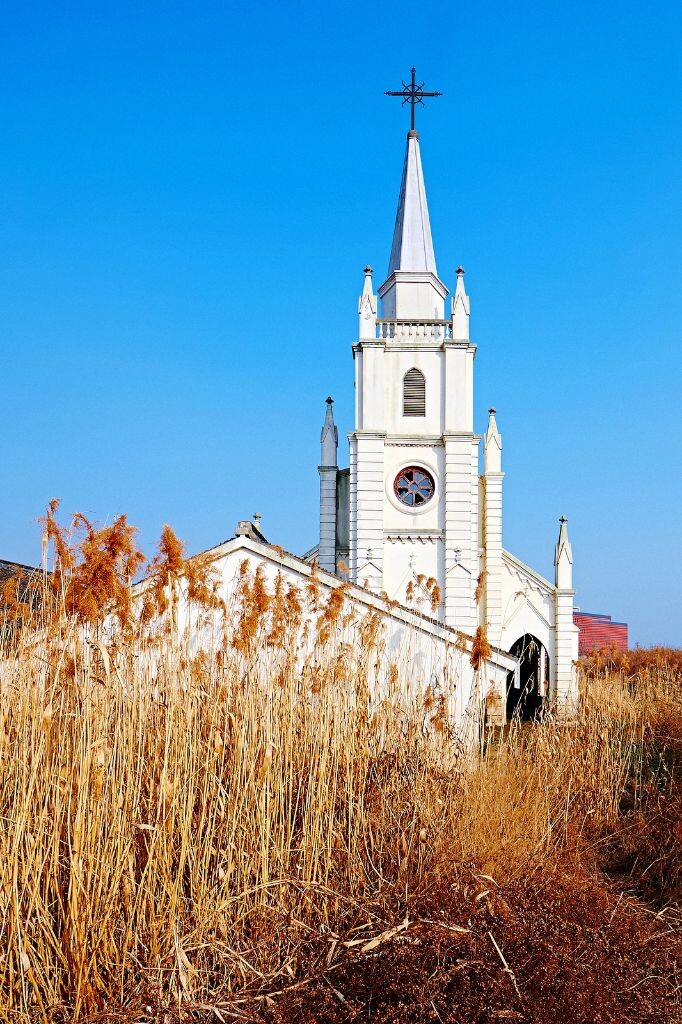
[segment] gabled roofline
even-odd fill
[[[8,567],[15,570],[18,569],[26,570],[28,572],[43,572],[42,566],[33,566],[17,562],[10,560],[0,559],[0,569],[3,567]]]
[[[343,580],[339,577],[286,551],[279,546],[260,542],[245,536],[236,536],[218,545],[190,557],[207,557],[214,561],[238,551],[249,552],[283,567],[305,579],[319,578],[325,585],[335,589],[343,586],[350,597],[381,612],[389,614],[413,628],[430,635],[435,635],[446,642],[454,644],[462,637],[470,653],[474,638],[468,633],[446,625],[434,618],[396,602],[389,602],[371,591],[352,583]],[[489,660],[508,671],[514,669],[517,659],[501,649],[491,645],[491,656]],[[144,589],[147,579],[135,584],[134,589]]]
[[[511,553],[503,549],[502,553],[503,559],[519,571],[526,575],[543,589],[547,591],[548,596],[553,596],[556,592],[556,587],[534,570]]]

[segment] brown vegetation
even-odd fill
[[[681,1020],[682,674],[679,652],[630,653],[628,663],[594,662],[582,671],[578,719],[563,725],[550,715],[539,725],[489,735],[478,763],[463,756],[451,739],[443,694],[431,688],[409,705],[402,699],[412,666],[397,659],[381,702],[371,699],[374,664],[383,655],[381,615],[356,619],[341,589],[328,600],[315,581],[300,591],[279,578],[273,589],[245,562],[235,603],[225,610],[209,562],[187,562],[180,542],[166,529],[138,603],[131,600],[131,579],[141,560],[125,518],[100,531],[78,516],[73,538],[58,526],[52,506],[44,527],[57,557],[27,617],[9,603],[0,670],[0,1021],[211,1020],[430,1022],[547,1021],[657,1022]],[[190,643],[177,611],[181,587],[207,640],[200,651]],[[299,660],[306,630],[313,641],[311,657]]]

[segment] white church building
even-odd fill
[[[338,432],[329,398],[321,436],[319,543],[300,559],[267,543],[256,524],[241,522],[235,537],[211,552],[228,591],[244,559],[265,565],[270,579],[278,574],[300,586],[313,576],[324,591],[343,586],[348,600],[357,607],[383,608],[390,642],[395,646],[405,634],[420,638],[413,654],[426,687],[434,673],[452,679],[444,667],[451,651],[458,651],[457,677],[450,706],[455,725],[471,714],[480,721],[482,707],[496,706],[497,724],[514,716],[533,718],[543,707],[554,706],[568,714],[577,697],[574,660],[578,657],[578,630],[573,621],[572,551],[563,515],[554,556],[555,578],[550,582],[503,547],[503,445],[493,408],[481,437],[474,423],[474,374],[476,347],[470,336],[470,303],[461,266],[457,271],[453,298],[438,274],[431,233],[418,132],[408,132],[392,246],[385,280],[375,289],[371,267],[366,267],[352,352],[355,370],[355,423],[349,435],[350,467],[338,466]],[[477,632],[484,633],[492,650],[475,672],[469,656]]]
[[[350,469],[338,469],[338,435],[329,398],[321,437],[319,545],[305,555],[329,573],[346,574],[354,582],[402,603],[421,579],[436,579],[441,598],[437,614],[445,626],[471,634],[484,625],[490,644],[519,658],[522,663],[507,703],[510,714],[521,700],[521,711],[530,716],[545,697],[561,702],[574,699],[578,630],[573,621],[572,553],[565,516],[561,520],[555,552],[555,579],[551,583],[502,547],[503,484],[502,439],[492,408],[483,438],[474,429],[474,373],[476,346],[470,336],[470,303],[460,266],[452,299],[438,275],[431,233],[418,132],[408,133],[388,274],[375,293],[371,268],[366,266],[363,290],[359,300],[358,337],[352,348],[355,367],[355,424],[350,436]]]

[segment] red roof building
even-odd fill
[[[628,647],[628,627],[626,623],[613,622],[610,616],[601,614],[580,612],[574,612],[574,623],[579,627],[579,655],[583,655],[593,651],[605,648],[614,648],[620,651],[626,651]]]

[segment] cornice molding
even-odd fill
[[[382,339],[362,339],[353,343],[352,348],[354,354],[359,351],[365,348],[384,349],[386,348],[386,342]]]
[[[362,430],[356,430],[348,434],[349,440],[355,438],[368,438],[383,439],[387,447],[398,447],[402,446],[409,447],[442,447],[449,441],[466,441],[478,445],[483,437],[470,432],[449,432],[442,434],[407,435],[395,434],[380,431]]]
[[[443,438],[439,435],[424,435],[420,437],[415,437],[415,435],[392,435],[386,434],[386,447],[443,447]]]
[[[388,277],[378,289],[378,295],[383,299],[386,294],[393,285],[402,284],[431,284],[444,300],[450,294],[444,283],[438,278],[436,274],[430,271],[418,271],[396,270]]]
[[[390,543],[407,544],[419,543],[423,545],[442,542],[444,538],[440,531],[413,531],[388,530],[384,532],[384,537],[386,541]]]
[[[556,589],[553,585],[534,570],[518,559],[509,552],[503,549],[502,554],[502,559],[508,570],[511,574],[521,582],[528,584],[529,588],[546,597],[554,597],[557,593]]]
[[[412,338],[407,338],[404,343],[393,339],[386,344],[386,352],[400,352],[404,353],[415,352],[423,352],[427,351],[434,352],[439,352],[443,351],[443,342],[425,341],[421,343],[417,342]]]
[[[476,433],[466,431],[458,432],[451,431],[449,432],[444,432],[442,436],[443,441],[446,442],[450,440],[456,441],[461,440],[469,440],[478,444],[482,440],[482,435],[474,434]]]
[[[420,341],[414,336],[399,337],[387,339],[360,339],[352,343],[352,349],[354,354],[366,348],[382,349],[388,352],[444,352],[448,350],[464,350],[471,351],[475,357],[477,348],[476,344],[465,341],[459,341],[450,339],[438,341],[424,339]]]
[[[456,339],[444,339],[441,346],[444,349],[461,349],[470,350],[475,354],[477,347],[476,343],[463,339],[462,340]]]

